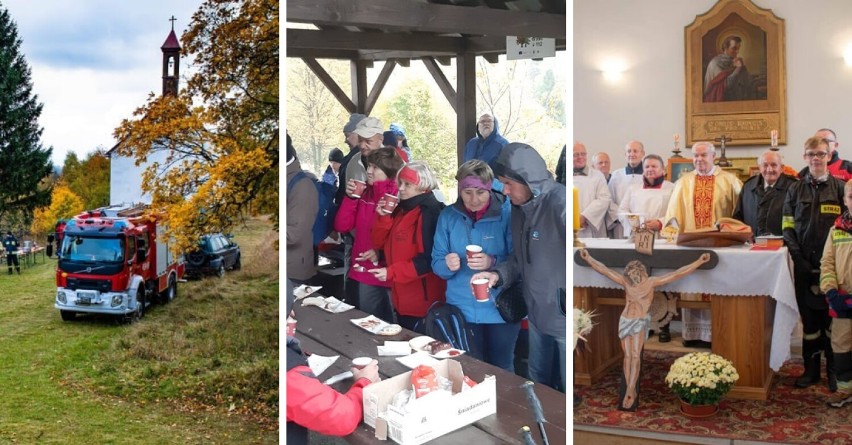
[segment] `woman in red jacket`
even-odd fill
[[[308,429],[329,436],[345,436],[351,434],[361,422],[363,415],[363,388],[370,384],[380,381],[378,370],[378,362],[374,360],[362,369],[351,367],[354,383],[344,395],[319,381],[308,365],[306,357],[302,352],[299,341],[293,336],[287,335],[286,364],[287,368],[286,377],[286,443],[292,445],[308,445]],[[290,316],[294,299],[292,282],[288,279],[286,283],[286,313]]]
[[[446,281],[434,274],[431,267],[431,254],[438,217],[444,206],[435,196],[432,191],[438,187],[437,179],[424,161],[413,161],[402,168],[397,175],[400,201],[393,213],[389,214],[382,209],[383,199],[377,206],[378,217],[372,229],[372,239],[374,248],[383,250],[388,266],[368,270],[380,280],[391,282],[393,306],[397,314],[397,323],[411,331],[425,315],[433,302],[445,300]]]

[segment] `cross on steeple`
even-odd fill
[[[174,28],[174,23],[176,20],[176,19],[173,15],[169,20],[171,23],[171,29],[173,32]]]

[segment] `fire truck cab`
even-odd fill
[[[82,212],[57,229],[58,240],[55,308],[59,310],[63,320],[73,320],[77,313],[96,313],[116,315],[131,323],[143,317],[147,307],[156,302],[167,303],[177,297],[177,282],[182,279],[184,272],[183,256],[174,256],[169,249],[169,239],[165,236],[162,221],[155,215],[145,215],[146,206],[141,205],[118,205]]]

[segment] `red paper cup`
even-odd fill
[[[385,203],[383,207],[384,210],[390,213],[392,213],[396,207],[399,201],[399,197],[395,195],[388,194],[384,194]]]
[[[488,286],[489,280],[484,278],[483,278],[472,281],[473,289],[473,293],[475,297],[478,302],[485,302],[489,301],[489,295]]]
[[[363,181],[359,180],[354,180],[355,185],[355,189],[353,192],[352,197],[359,198],[360,198],[366,189],[367,185],[367,183]]]
[[[466,247],[466,251],[467,259],[470,260],[475,254],[480,253],[484,250],[483,249],[482,247],[478,245],[467,245]]]
[[[297,320],[296,320],[292,318],[288,318],[287,323],[287,336],[294,336],[296,331]]]
[[[352,367],[360,370],[362,369],[371,363],[373,359],[369,357],[357,357],[352,360],[351,368]]]

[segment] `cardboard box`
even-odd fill
[[[458,361],[447,359],[439,362],[434,368],[437,374],[449,379],[453,384],[452,396],[442,391],[425,395],[408,406],[408,412],[389,406],[394,395],[406,389],[411,389],[411,371],[384,381],[365,387],[363,393],[364,423],[376,429],[376,437],[383,440],[389,437],[396,442],[403,445],[418,445],[477,421],[496,412],[496,377],[488,376],[480,383],[461,392],[464,378],[461,365]],[[386,418],[379,418],[379,414],[387,411]]]

